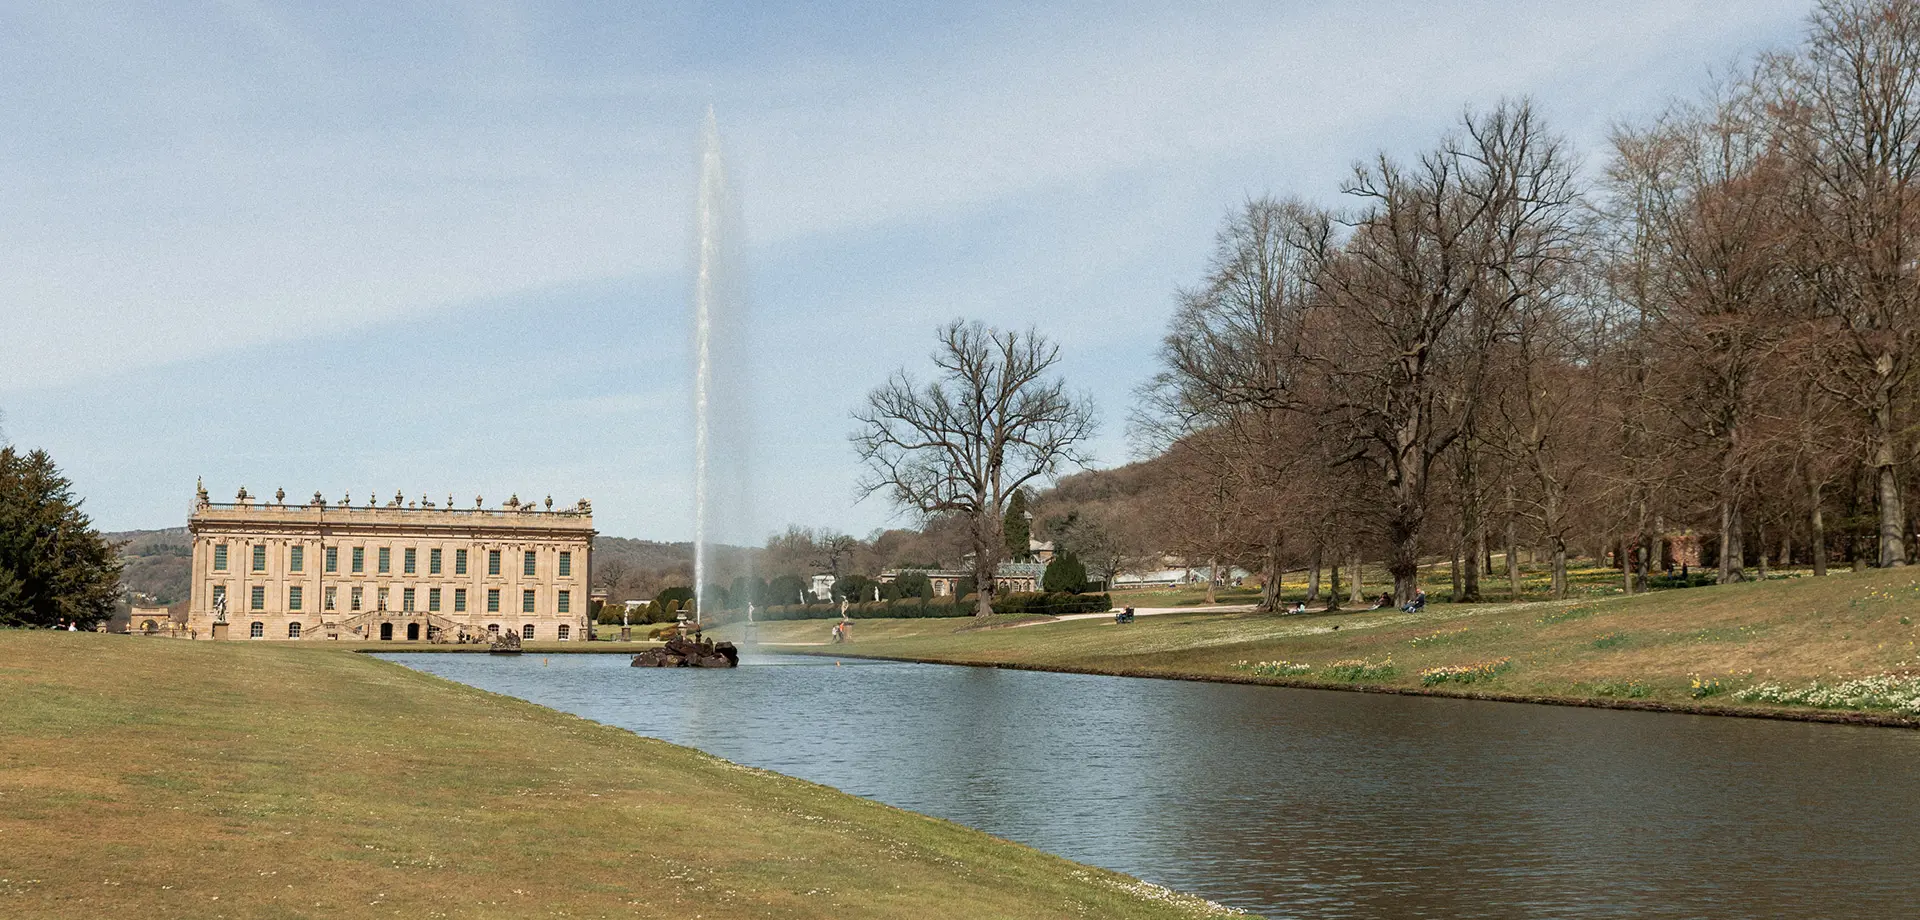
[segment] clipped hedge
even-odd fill
[[[846,610],[847,617],[855,619],[944,617],[968,616],[973,612],[972,600],[956,605],[950,597],[925,600],[915,597],[888,601],[849,603]],[[838,604],[816,603],[803,605],[775,605],[756,612],[756,621],[772,621],[826,619],[838,619],[842,613]]]
[[[993,599],[992,607],[996,614],[1058,615],[1101,612],[1113,609],[1109,594],[1075,594],[1063,592],[1032,592],[1003,595]]]
[[[939,618],[972,616],[978,596],[971,594],[959,599],[950,596],[928,599],[913,597],[847,604],[846,615],[853,619],[898,618]],[[996,597],[991,604],[995,613],[1010,614],[1045,615],[1102,612],[1113,609],[1109,594],[1074,594],[1059,593],[1017,593]],[[838,619],[841,614],[840,605],[833,603],[812,603],[803,605],[775,605],[756,611],[756,620],[763,621]]]

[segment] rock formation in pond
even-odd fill
[[[715,643],[710,640],[694,640],[683,637],[674,637],[660,647],[649,649],[633,656],[630,665],[634,667],[698,667],[725,668],[738,667],[738,654],[736,647],[730,642]]]

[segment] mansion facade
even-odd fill
[[[544,510],[514,498],[497,508],[462,509],[396,497],[382,506],[329,503],[317,493],[305,504],[287,504],[282,491],[272,501],[258,500],[242,489],[232,503],[213,503],[200,487],[189,520],[192,543],[191,598],[185,632],[192,638],[381,641],[479,641],[510,630],[526,641],[584,641],[590,638],[588,589],[593,530],[590,504],[585,500],[555,511],[549,497]]]

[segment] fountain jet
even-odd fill
[[[697,247],[694,294],[694,485],[696,622],[707,619],[708,585],[742,573],[732,560],[719,560],[715,546],[744,539],[751,532],[751,410],[743,287],[737,261],[740,244],[737,198],[729,185],[715,113],[708,107],[702,128],[696,224]]]
[[[695,495],[694,583],[696,623],[704,612],[700,596],[708,583],[709,559],[709,475],[711,443],[713,318],[720,240],[720,222],[726,193],[724,167],[721,159],[716,115],[709,105],[703,128],[700,179],[697,210],[698,261],[695,296]]]

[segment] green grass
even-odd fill
[[[854,644],[845,654],[1154,676],[1218,678],[1306,685],[1361,686],[1408,690],[1422,687],[1422,673],[1506,661],[1463,682],[1457,678],[1425,681],[1434,692],[1583,701],[1625,700],[1731,710],[1804,711],[1809,708],[1737,697],[1745,687],[1825,685],[1879,675],[1920,676],[1920,628],[1912,623],[1920,602],[1920,571],[1901,569],[1655,592],[1628,597],[1591,594],[1557,602],[1457,605],[1436,603],[1420,614],[1385,611],[1289,616],[1201,611],[1145,617],[1121,627],[1108,619],[1069,621],[1009,629],[957,631],[952,621],[862,621]],[[761,642],[786,642],[788,623],[763,625]],[[1365,669],[1339,665],[1358,661],[1371,663]]]
[[[48,918],[357,917],[1088,917],[1174,918],[1206,915],[1206,905],[981,833],[468,687],[330,646],[195,642],[87,634],[0,630],[0,916]]]
[[[1507,603],[1551,599],[1551,565],[1527,561],[1521,565],[1520,592],[1516,595],[1506,572],[1504,555],[1495,553],[1493,571],[1482,573],[1480,585],[1483,602]],[[1623,579],[1617,570],[1585,560],[1569,561],[1567,573],[1568,598],[1598,598],[1624,594]],[[1123,590],[1111,594],[1116,605],[1155,608],[1201,606],[1206,605],[1204,585]],[[1419,585],[1429,593],[1430,604],[1450,603],[1452,595],[1451,573],[1447,562],[1424,564],[1419,571]],[[1306,601],[1308,574],[1305,570],[1290,570],[1281,579],[1278,596],[1283,605]],[[1217,589],[1216,605],[1243,605],[1259,603],[1262,589],[1251,582],[1245,587]],[[1362,569],[1362,591],[1369,598],[1376,597],[1391,585],[1391,578],[1382,566],[1368,565]],[[1351,590],[1350,572],[1343,569],[1340,596],[1344,605]],[[1323,570],[1321,602],[1331,591],[1330,570]],[[1782,577],[1792,573],[1771,571],[1768,578]],[[1656,572],[1655,579],[1664,581]]]

